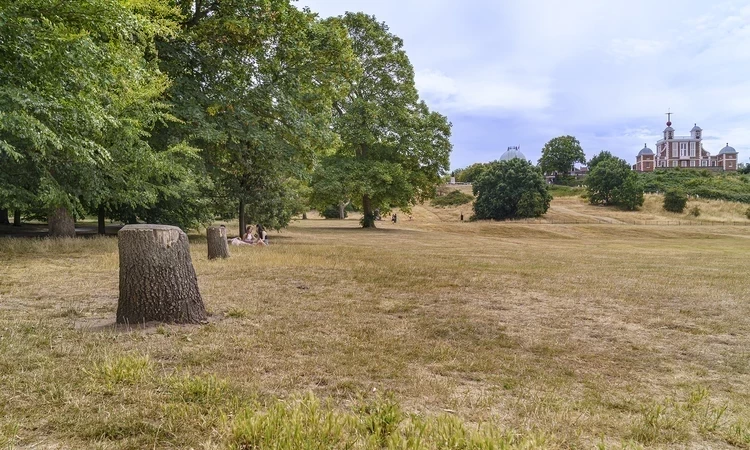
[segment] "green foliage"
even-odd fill
[[[340,219],[340,211],[338,205],[330,205],[321,212],[322,216],[327,219]],[[344,213],[344,218],[348,217],[348,213],[345,208]]]
[[[689,214],[694,217],[699,217],[701,213],[698,205],[695,205],[690,209]]]
[[[664,197],[663,208],[667,211],[678,213],[682,213],[687,203],[688,198],[684,191],[676,189],[670,189],[665,193]]]
[[[631,170],[627,162],[619,158],[613,157],[611,158],[602,158],[589,173],[587,180],[588,197],[591,204],[615,205],[628,210],[635,210],[644,203],[643,190],[636,173]]]
[[[602,151],[590,159],[587,165],[590,171],[599,163],[605,160],[612,159],[616,157],[608,151]]]
[[[13,178],[0,177],[0,203],[27,210],[34,209],[44,212],[60,206],[80,215],[84,209],[94,209],[103,201],[142,205],[154,199],[136,180],[156,166],[144,137],[156,121],[164,119],[166,107],[159,99],[169,85],[167,76],[160,71],[154,56],[154,40],[173,35],[176,31],[175,12],[159,0],[148,2],[122,2],[107,0],[62,2],[52,7],[44,0],[20,0],[0,8],[0,60],[14,62],[0,67],[0,144],[0,160]]]
[[[542,154],[539,160],[539,165],[544,173],[558,172],[564,176],[568,174],[573,166],[577,162],[582,163],[586,163],[585,154],[578,140],[572,136],[567,135],[554,138],[547,142],[542,150]]]
[[[539,168],[535,167],[528,162],[518,159],[514,159],[507,161],[496,161],[489,164],[486,171],[473,185],[473,191],[476,198],[474,209],[476,219],[489,219],[500,220],[530,217],[538,217],[547,212],[551,199],[544,178]]]
[[[425,103],[420,101],[414,83],[414,71],[405,53],[401,39],[389,32],[388,27],[371,16],[361,13],[348,13],[337,19],[347,30],[359,68],[348,95],[335,103],[334,131],[341,137],[341,143],[335,150],[335,155],[322,161],[313,180],[315,203],[325,205],[350,200],[363,210],[363,227],[374,227],[373,211],[378,208],[408,207],[433,196],[441,176],[449,167],[450,137],[450,124],[444,116],[429,110]]]
[[[665,192],[671,189],[680,189],[688,195],[702,198],[750,203],[750,176],[737,173],[718,173],[705,170],[684,170],[674,169],[640,173],[639,176],[644,186],[645,192],[653,193],[658,192]]]
[[[456,182],[472,183],[477,180],[487,167],[489,165],[485,163],[475,163],[465,168],[456,170],[455,172]]]
[[[472,195],[466,194],[458,190],[454,190],[447,194],[436,197],[431,202],[432,206],[440,207],[457,206],[465,204],[471,202],[474,198]]]
[[[745,212],[746,217],[749,219],[750,219],[750,206]]]

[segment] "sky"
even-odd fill
[[[688,135],[695,122],[703,129],[705,149],[715,155],[727,142],[739,152],[740,162],[750,162],[750,1],[677,0],[298,0],[297,6],[306,6],[323,17],[340,15],[347,11],[362,11],[389,25],[390,31],[404,40],[404,47],[414,67],[417,89],[430,108],[446,115],[453,125],[451,169],[498,159],[508,146],[519,145],[526,158],[536,163],[546,142],[559,135],[573,135],[580,141],[588,159],[604,149],[632,163],[645,142],[652,149],[664,130],[667,110],[671,110],[675,135]]]

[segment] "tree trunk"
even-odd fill
[[[2,208],[4,209],[0,209],[0,224],[4,225],[8,225],[10,223],[9,220],[8,209]]]
[[[74,219],[66,207],[58,207],[49,213],[48,217],[49,237],[74,237],[76,236]]]
[[[305,212],[303,212],[302,217],[303,220],[307,220],[308,219],[307,217],[307,213]]]
[[[100,205],[97,212],[98,212],[98,234],[103,235],[107,234],[106,233],[105,214],[105,210],[103,205]]]
[[[14,211],[14,217],[13,226],[20,227],[21,225],[21,211],[17,209],[15,210]]]
[[[343,220],[344,219],[346,218],[346,214],[345,207],[346,209],[346,204],[342,203],[339,203],[339,218]]]
[[[369,195],[363,195],[363,211],[364,215],[361,222],[363,228],[375,228],[375,221],[374,215],[372,210],[371,201]]]
[[[196,276],[191,259],[188,239],[185,233],[175,226],[142,224],[124,226],[118,233],[119,263],[119,296],[116,322],[123,324],[136,324],[154,321],[173,323],[203,323],[207,321],[205,308],[199,290]]]
[[[241,239],[244,236],[246,227],[245,208],[245,203],[244,199],[240,199],[239,204],[239,235]]]
[[[207,230],[208,258],[209,260],[219,258],[228,258],[230,257],[227,239],[226,228],[222,226],[223,227],[209,227]]]

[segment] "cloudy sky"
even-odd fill
[[[578,138],[589,158],[604,148],[634,164],[635,155],[645,142],[652,148],[664,129],[668,107],[674,113],[672,120],[677,135],[687,135],[696,121],[704,130],[704,147],[714,155],[728,142],[740,152],[740,162],[749,162],[750,153],[750,1],[664,0],[298,0],[298,6],[306,6],[323,16],[341,15],[346,11],[363,11],[388,24],[392,32],[402,38],[415,71],[420,94],[432,108],[448,116],[453,125],[452,169],[496,159],[511,145],[519,145],[527,158],[536,161],[546,140],[568,133]]]

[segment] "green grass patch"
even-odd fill
[[[453,190],[447,194],[442,196],[437,197],[431,201],[433,206],[438,207],[444,207],[457,206],[465,204],[471,202],[474,198],[472,195],[466,194],[458,190]]]
[[[586,193],[586,190],[584,188],[559,185],[549,185],[548,188],[549,193],[554,197],[574,197],[579,196]]]
[[[150,358],[146,355],[126,355],[117,357],[107,357],[102,361],[94,364],[90,370],[83,370],[93,378],[111,388],[116,385],[123,384],[135,384],[145,379],[153,373],[153,366]]]
[[[229,436],[228,447],[236,450],[270,448],[281,450],[302,448],[312,450],[337,449],[408,449],[412,450],[445,449],[486,450],[555,448],[554,443],[542,433],[534,431],[522,432],[505,431],[493,425],[468,425],[457,417],[448,415],[424,417],[404,414],[398,404],[391,397],[379,397],[353,411],[338,411],[329,404],[321,403],[315,396],[309,396],[287,402],[279,401],[264,411],[247,408],[234,418]]]
[[[719,173],[706,170],[691,170],[671,169],[638,174],[646,192],[651,193],[664,192],[672,190],[679,190],[691,196],[697,196],[701,198],[750,203],[750,175],[735,173]]]

